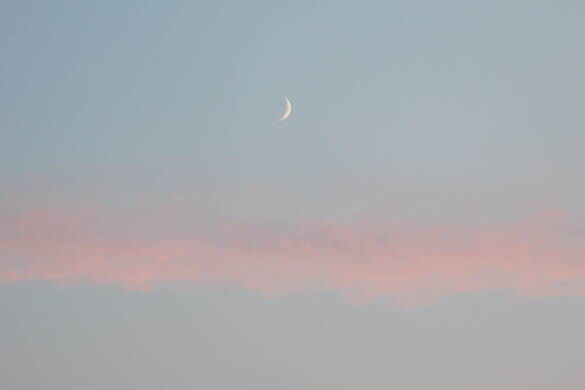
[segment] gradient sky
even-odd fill
[[[585,4],[581,1],[294,1],[6,1],[0,2],[0,320],[1,366],[10,367],[0,386],[11,390],[164,388],[247,389],[303,388],[308,389],[582,389],[585,384],[585,343],[581,333],[585,325],[585,109]],[[292,116],[281,123],[285,95],[293,102]]]

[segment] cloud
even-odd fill
[[[497,224],[409,223],[382,224],[364,221],[351,223],[298,221],[277,226],[228,221],[200,222],[184,213],[115,214],[111,212],[48,210],[27,210],[19,214],[5,215],[0,219],[0,280],[5,282],[39,279],[68,283],[122,284],[132,289],[147,289],[161,282],[186,281],[230,285],[271,293],[318,288],[338,289],[357,299],[383,295],[404,304],[421,302],[456,293],[495,290],[506,290],[532,295],[585,294],[585,244],[582,227],[558,213],[547,213],[523,220]]]

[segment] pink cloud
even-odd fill
[[[37,210],[0,218],[0,281],[39,279],[77,283],[118,283],[133,289],[146,289],[158,283],[169,281],[187,281],[226,284],[272,293],[322,287],[341,290],[356,298],[386,296],[406,304],[457,293],[503,289],[531,295],[585,294],[585,240],[580,241],[584,231],[558,213],[547,213],[527,220],[488,226],[445,224],[307,223],[300,222],[287,226],[264,226],[241,223],[197,223],[177,214],[121,215],[91,212],[67,212],[56,210]]]

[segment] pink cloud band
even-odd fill
[[[355,297],[386,296],[405,303],[434,298],[455,293],[503,289],[530,295],[585,294],[585,240],[579,240],[584,232],[562,218],[534,218],[518,222],[488,226],[458,226],[454,224],[417,225],[360,223],[351,224],[299,223],[285,227],[273,227],[236,223],[197,224],[179,217],[141,216],[125,217],[92,213],[72,213],[53,211],[35,211],[0,219],[0,282],[36,279],[80,283],[118,283],[134,289],[145,289],[164,281],[188,281],[234,285],[270,293],[323,287],[341,290]]]

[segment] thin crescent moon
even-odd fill
[[[290,100],[286,97],[285,96],[286,107],[285,111],[281,118],[280,117],[279,121],[283,121],[289,117],[291,113],[292,109],[292,106]]]

